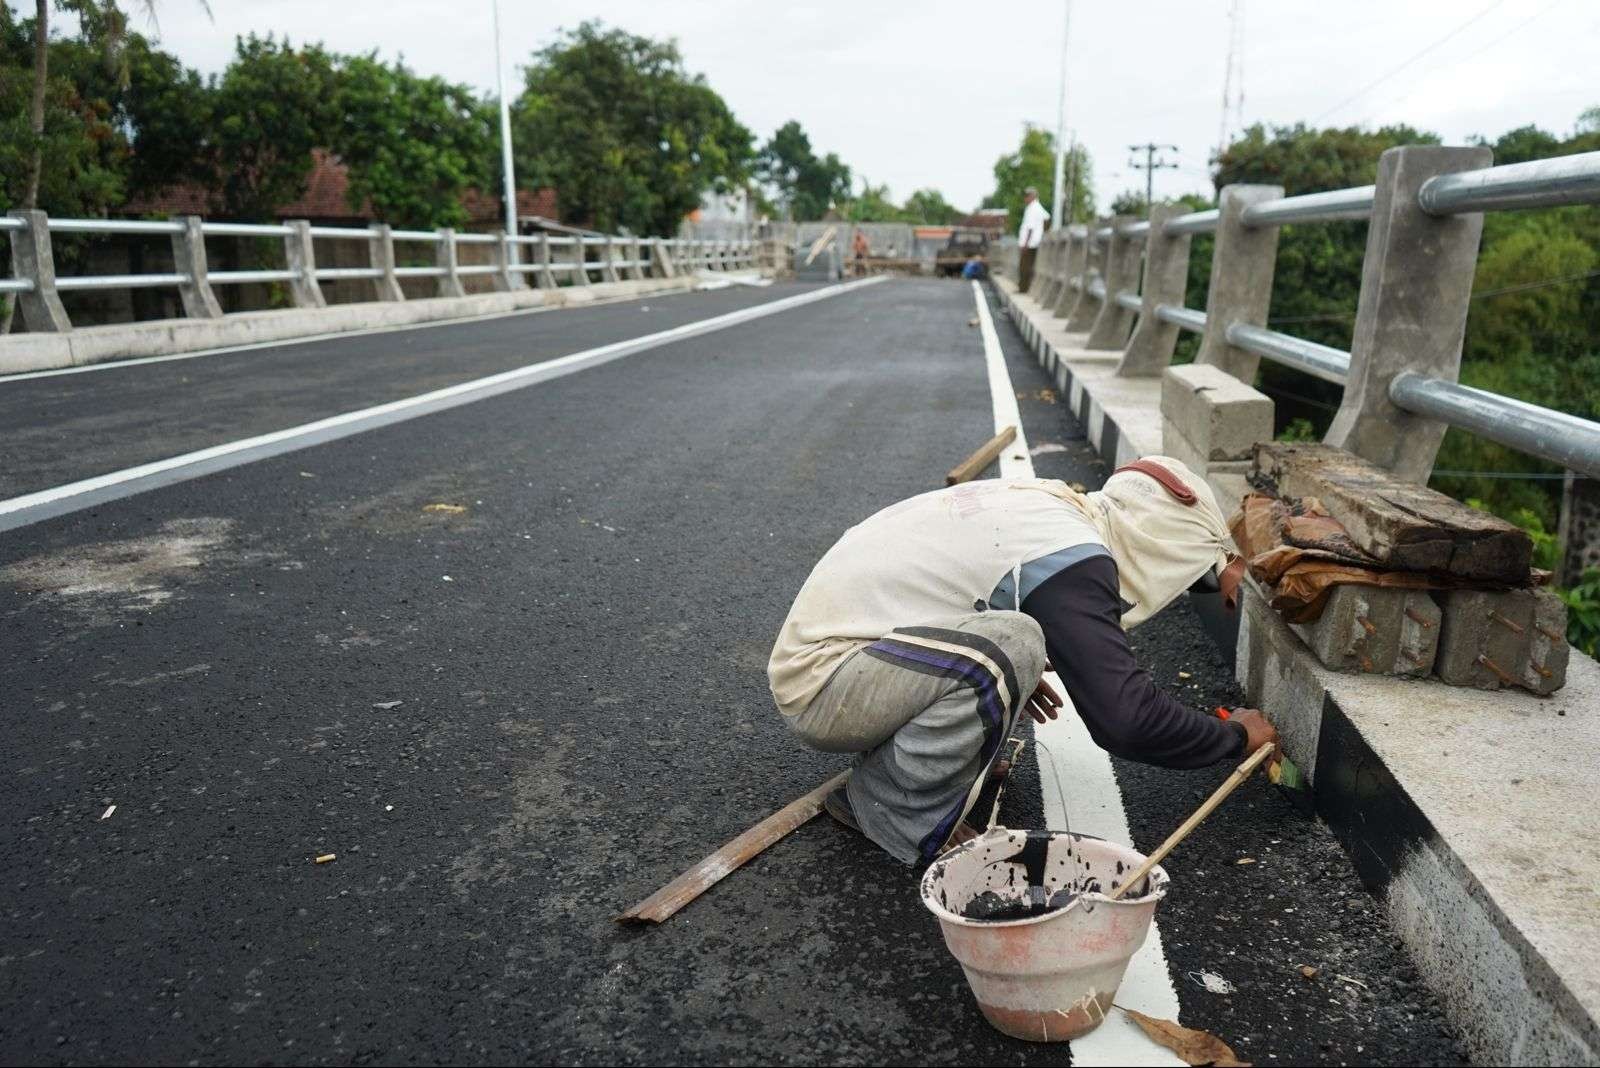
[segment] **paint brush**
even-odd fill
[[[1279,788],[1284,797],[1304,812],[1314,814],[1314,799],[1309,786],[1295,764],[1284,754],[1279,746],[1279,759],[1276,763],[1268,766],[1267,775],[1270,782]],[[1219,705],[1213,712],[1220,719],[1227,720],[1231,718],[1230,710]]]

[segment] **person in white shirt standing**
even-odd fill
[[[1020,256],[1018,285],[1021,292],[1027,292],[1032,282],[1037,251],[1049,221],[1050,213],[1039,201],[1036,188],[1029,186],[1024,191],[1024,207],[1018,237]]]

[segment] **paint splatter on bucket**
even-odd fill
[[[1146,859],[1133,849],[1096,838],[1062,832],[1013,830],[997,827],[940,858],[926,871],[921,885],[922,901],[938,918],[948,947],[961,965],[982,1011],[991,1024],[1008,1035],[1034,1041],[1065,1041],[1094,1029],[1109,1011],[1129,961],[1146,938],[1157,905],[1167,892],[1169,877],[1159,866],[1119,901],[1106,896]],[[1032,913],[1016,919],[985,918]],[[1004,909],[1004,901],[1015,901],[1015,909]]]

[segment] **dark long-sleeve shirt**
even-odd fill
[[[1028,594],[1021,608],[1041,625],[1051,661],[1096,744],[1116,755],[1152,765],[1179,768],[1204,766],[1241,755],[1247,738],[1243,727],[1185,707],[1164,693],[1137,663],[1120,624],[1121,604],[1116,566],[1109,556],[1096,555],[1061,570]]]

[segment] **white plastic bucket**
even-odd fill
[[[1133,849],[1096,838],[1062,832],[1013,830],[997,827],[945,855],[929,867],[921,883],[922,901],[938,917],[948,948],[961,964],[981,1010],[992,1025],[1010,1036],[1035,1041],[1065,1041],[1094,1029],[1109,1011],[1129,961],[1146,938],[1157,904],[1166,894],[1169,878],[1159,866],[1124,898],[1114,901],[1106,895],[1146,859]],[[970,920],[961,914],[985,890],[1022,903],[1029,899],[1029,866],[1049,896],[1063,890],[1077,894],[1067,906],[1033,917],[1000,921]]]

